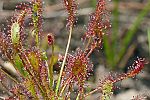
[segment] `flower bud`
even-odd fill
[[[49,33],[47,36],[49,46],[50,44],[51,46],[54,42],[54,37],[52,33]]]

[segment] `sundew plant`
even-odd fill
[[[74,92],[74,88],[77,87],[76,100],[85,100],[88,96],[97,92],[99,93],[99,100],[110,100],[112,95],[113,95],[115,83],[116,83],[125,79],[135,77],[143,69],[146,62],[144,58],[137,58],[133,64],[126,73],[121,73],[113,75],[111,74],[100,80],[98,87],[93,90],[89,92],[85,91],[86,89],[86,82],[91,75],[90,73],[93,71],[93,64],[90,59],[90,55],[97,49],[101,48],[103,44],[102,45],[103,36],[109,33],[109,29],[111,28],[110,19],[110,13],[107,9],[107,4],[105,0],[97,0],[97,4],[94,12],[90,14],[86,32],[82,35],[81,39],[84,43],[82,47],[78,47],[74,52],[70,53],[68,52],[70,44],[73,29],[76,22],[77,6],[76,0],[62,0],[65,8],[68,15],[66,27],[68,31],[68,40],[66,48],[64,55],[59,56],[57,60],[54,56],[55,51],[54,48],[55,41],[54,34],[47,34],[47,42],[52,51],[52,53],[50,57],[46,55],[46,51],[40,47],[40,42],[43,33],[42,28],[43,23],[42,16],[43,8],[42,10],[43,3],[42,5],[43,0],[32,0],[32,2],[22,3],[16,6],[17,10],[15,12],[14,16],[9,21],[8,19],[8,24],[5,29],[0,32],[0,48],[1,52],[7,59],[11,63],[12,63],[16,71],[18,77],[16,78],[9,74],[9,72],[2,67],[0,69],[0,81],[2,85],[6,90],[10,92],[10,96],[1,99],[8,100],[69,100],[72,98],[70,94]],[[55,62],[60,63],[60,70],[58,76],[57,82],[54,82],[54,75],[53,70]],[[25,22],[28,18],[31,22],[30,21],[29,25],[32,29],[26,33]],[[8,86],[4,83],[6,78],[11,78],[13,85],[12,87]],[[34,46],[26,43],[29,36],[32,36]],[[137,95],[133,100],[139,100]],[[48,58],[50,59],[50,63],[48,63]]]

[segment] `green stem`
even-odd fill
[[[76,98],[76,100],[79,100],[80,94],[80,92],[79,92]]]
[[[127,48],[129,44],[129,43],[134,36],[139,26],[144,18],[150,11],[150,1],[148,1],[146,5],[145,5],[143,9],[139,14],[134,22],[129,30],[126,34],[127,34],[126,37],[121,41],[123,41],[121,49],[116,60],[118,62],[124,54],[125,53]]]
[[[112,13],[113,15],[112,29],[113,34],[112,32],[113,36],[112,35],[113,38],[113,42],[117,42],[117,38],[119,26],[118,23],[119,25],[119,0],[115,0],[113,1],[114,5],[114,8]]]
[[[86,97],[96,92],[102,88],[99,87],[90,92],[84,95],[84,97]]]
[[[39,36],[37,32],[35,38],[36,36],[36,46],[39,47],[39,43],[40,45],[39,40]]]
[[[108,36],[105,36],[104,39],[104,51],[106,55],[106,59],[108,60],[106,60],[108,65],[106,65],[110,67],[110,69],[114,69],[115,67],[116,62],[115,64],[116,53],[118,53],[116,50],[116,49],[118,45],[116,44],[118,44],[117,40],[118,42],[118,37],[119,23],[119,0],[113,0],[114,8],[112,12],[113,17],[112,24],[112,35],[111,33],[112,41],[111,39],[112,43],[111,44],[109,43],[110,41]]]
[[[58,80],[56,87],[56,88],[55,92],[57,97],[58,94],[58,89],[60,85],[61,78],[63,71],[66,59],[68,51],[70,44],[72,32],[73,27],[71,26],[70,25],[70,29],[68,41],[66,49],[65,54],[61,68]]]
[[[54,42],[52,45],[52,55],[50,60],[49,73],[50,86],[50,89],[52,89],[53,83],[53,71],[54,59]]]
[[[65,81],[64,85],[61,90],[60,95],[60,97],[69,83],[70,83],[72,76],[69,77],[71,78],[68,78],[66,82]]]

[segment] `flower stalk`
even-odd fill
[[[63,71],[65,64],[68,52],[71,40],[72,32],[73,27],[71,25],[70,28],[68,40],[66,49],[65,54],[61,68],[60,72],[57,83],[55,92],[56,94],[57,95],[58,95],[58,91],[60,84]]]

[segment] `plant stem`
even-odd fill
[[[89,45],[91,42],[91,36],[88,40],[87,45],[86,43],[85,50],[87,50],[89,46]]]
[[[36,45],[39,49],[39,43],[40,45],[39,41],[39,37],[38,32],[35,37],[36,39]]]
[[[76,98],[76,100],[79,100],[80,94],[80,92],[79,92]]]
[[[96,92],[102,88],[99,87],[90,92],[84,95],[84,97],[86,97]]]
[[[1,73],[2,72],[11,79],[17,84],[18,82],[18,80],[14,78],[6,72],[1,68],[0,69]]]
[[[64,84],[64,85],[61,90],[60,95],[60,97],[69,83],[70,83],[72,76],[70,76],[66,81]]]
[[[50,89],[52,89],[53,83],[53,71],[54,59],[54,42],[52,45],[52,55],[50,60],[49,73],[50,86]]]
[[[95,48],[94,48],[90,49],[90,50],[86,56],[88,58]]]
[[[70,29],[68,41],[66,49],[65,54],[61,68],[58,80],[56,87],[56,88],[55,92],[57,97],[58,94],[58,89],[60,85],[61,78],[63,71],[66,59],[68,51],[70,44],[72,32],[73,27],[71,26],[70,25]]]

